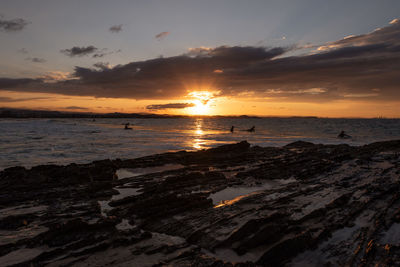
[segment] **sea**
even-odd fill
[[[228,117],[204,117],[200,118],[190,117],[188,118],[155,118],[109,119],[105,118],[89,119],[84,118],[76,119],[0,119],[0,170],[10,167],[19,166],[30,167],[43,164],[51,164],[88,163],[95,160],[110,159],[130,159],[164,152],[185,150],[194,151],[247,140],[252,146],[283,146],[292,142],[300,140],[320,144],[339,144],[343,143],[357,146],[379,141],[400,139],[400,119],[340,119],[305,117],[279,118]],[[342,130],[352,137],[348,139],[338,139],[337,136]],[[124,123],[130,123],[130,130],[124,130]],[[255,125],[255,132],[245,131]],[[235,126],[234,133],[230,131],[231,126]]]

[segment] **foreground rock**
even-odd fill
[[[280,148],[251,147],[245,142],[197,152],[184,152],[168,153],[130,160],[105,160],[83,165],[72,164],[67,166],[46,165],[27,169],[20,167],[10,168],[0,172],[0,266],[223,266],[399,266],[400,260],[400,141],[381,142],[359,147],[343,145],[317,145],[299,141]]]

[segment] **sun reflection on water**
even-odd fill
[[[199,136],[202,136],[204,133],[202,129],[199,128],[195,130],[195,134]]]
[[[190,128],[184,132],[188,134],[189,139],[186,140],[185,144],[194,150],[208,149],[219,144],[226,144],[226,141],[219,141],[210,139],[210,136],[216,135],[220,135],[228,133],[228,131],[230,135],[229,128],[225,131],[217,128],[219,127],[215,125],[210,125],[206,118],[205,122],[203,118],[195,118]]]
[[[195,137],[193,140],[193,148],[197,150],[202,149],[202,147],[205,143],[203,139],[201,138],[204,134],[204,132],[202,128],[203,120],[201,119],[197,119],[195,123],[196,124],[194,132]]]

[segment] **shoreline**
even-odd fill
[[[347,145],[324,145],[298,141],[282,147],[252,147],[246,141],[194,152],[178,151],[125,160],[100,160],[88,164],[40,165],[27,169],[23,167],[7,168],[0,172],[0,266],[12,266],[18,264],[92,266],[100,264],[150,266],[156,265],[191,266],[206,266],[212,264],[246,266],[316,266],[325,264],[357,266],[362,263],[369,265],[382,264],[395,265],[400,263],[400,196],[400,139],[355,147]]]

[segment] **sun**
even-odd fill
[[[211,112],[209,103],[212,97],[213,97],[213,93],[206,91],[197,91],[189,93],[189,97],[195,99],[191,102],[195,105],[193,107],[189,108],[188,112],[192,115],[207,115]]]
[[[193,115],[207,115],[209,113],[210,109],[208,105],[209,104],[203,104],[203,102],[199,100],[194,100],[193,102],[194,106],[190,108],[190,110],[189,112]]]

